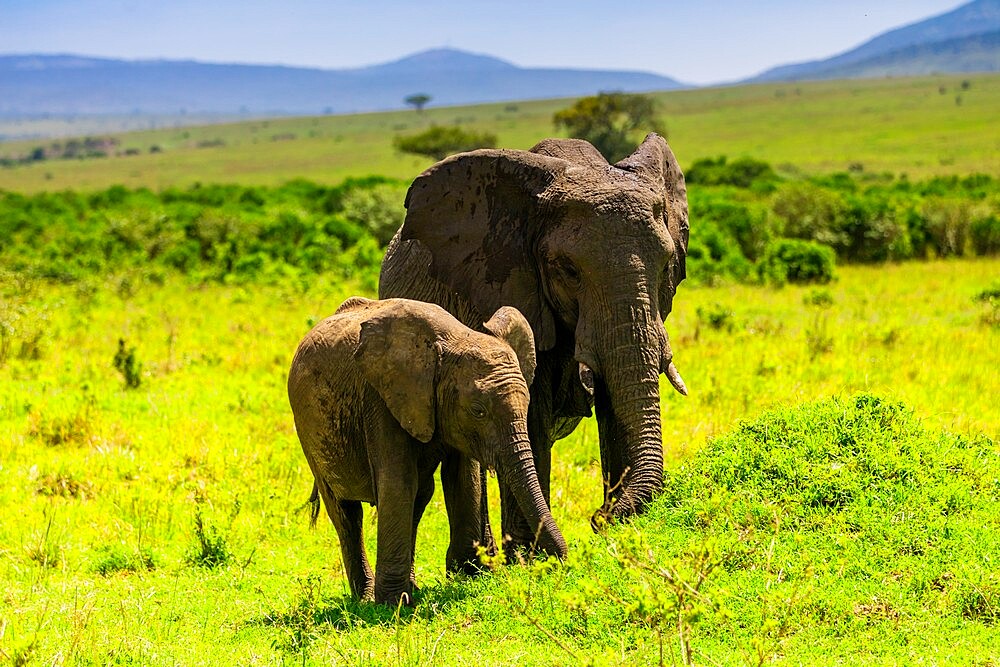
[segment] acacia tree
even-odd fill
[[[406,104],[414,107],[418,113],[422,112],[425,105],[432,99],[430,95],[423,93],[408,95],[404,100]]]
[[[666,134],[665,129],[657,117],[656,101],[645,95],[612,92],[579,99],[573,106],[555,113],[553,118],[556,128],[565,128],[572,137],[589,141],[612,163],[630,154],[641,137],[630,136],[638,130],[657,132],[662,135]]]

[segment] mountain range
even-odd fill
[[[685,87],[677,79],[646,72],[520,67],[495,57],[450,49],[432,49],[383,64],[351,69],[326,69],[166,60],[121,60],[70,55],[0,55],[0,117],[19,118],[44,116],[189,114],[264,115],[342,113],[403,108],[406,96],[421,93],[430,95],[435,106],[512,100],[580,96],[607,90],[634,92],[667,90]],[[1000,71],[1000,0],[974,0],[949,12],[878,35],[859,46],[828,59],[778,66],[738,83],[914,75],[935,73]]]
[[[383,110],[403,107],[406,96],[421,93],[431,95],[434,105],[454,105],[506,100],[580,96],[611,89],[632,92],[675,89],[684,86],[674,79],[646,72],[563,69],[523,68],[497,58],[450,49],[434,49],[382,64],[362,68],[338,70],[161,60],[131,61],[64,55],[0,55],[0,115],[55,114],[175,114],[182,111],[190,113],[311,114]]]
[[[744,81],[751,82],[784,81],[917,75],[956,72],[987,72],[1000,71],[1000,0],[975,0],[946,13],[883,33],[850,50],[826,59],[778,66]]]

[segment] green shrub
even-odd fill
[[[132,573],[151,570],[155,569],[157,565],[155,557],[151,549],[147,547],[135,549],[131,549],[119,544],[100,546],[93,554],[90,565],[90,571],[103,576],[108,576],[118,572]]]
[[[126,348],[126,343],[124,339],[119,339],[118,344],[118,349],[113,358],[112,366],[121,374],[126,388],[131,389],[138,388],[142,382],[142,365],[136,356],[136,348],[132,347]]]
[[[827,283],[834,279],[835,253],[831,248],[815,242],[792,239],[779,239],[768,246],[763,256],[757,265],[757,272],[761,280],[777,285],[782,285],[787,282],[798,283]]]
[[[996,213],[978,217],[971,222],[969,231],[972,246],[976,255],[991,255],[1000,253],[1000,217]]]
[[[705,220],[698,233],[690,239],[687,258],[687,272],[693,281],[712,285],[723,279],[730,279],[738,281],[746,280],[752,273],[753,265],[743,254],[736,240],[728,233],[711,220]]]
[[[342,201],[343,215],[346,220],[359,228],[367,230],[383,247],[387,245],[404,221],[406,211],[403,205],[408,187],[406,183],[383,183],[367,188],[355,188],[346,192]]]
[[[456,126],[433,126],[427,130],[415,135],[394,137],[393,146],[400,151],[428,157],[439,160],[453,154],[483,148],[492,148],[496,146],[497,138],[495,134],[464,129]]]
[[[729,185],[747,189],[756,183],[766,182],[772,183],[780,179],[769,163],[747,157],[740,158],[728,163],[726,156],[721,156],[715,159],[708,158],[696,160],[685,172],[685,178],[688,184],[707,185]]]
[[[232,556],[226,538],[213,526],[206,524],[203,515],[201,501],[196,508],[194,524],[194,541],[186,557],[186,562],[193,565],[209,568],[213,568],[225,565],[231,560]]]
[[[848,239],[841,226],[847,209],[842,194],[807,182],[787,184],[778,189],[773,198],[772,207],[774,213],[783,221],[782,236],[818,242],[830,247],[847,247]]]
[[[779,232],[776,217],[770,213],[765,203],[748,199],[746,193],[727,188],[693,188],[689,194],[690,217],[703,227],[710,220],[720,232],[733,239],[739,247],[739,252],[749,261],[756,261],[770,241],[779,236]],[[696,243],[698,234],[695,234],[692,242]]]
[[[907,226],[899,217],[896,210],[887,197],[869,193],[865,195],[847,195],[839,227],[839,236],[843,245],[833,246],[839,258],[851,262],[878,262],[894,259],[903,259],[913,255]]]
[[[935,196],[924,200],[921,210],[930,247],[937,256],[961,256],[965,254],[969,233],[971,206],[969,201]]]

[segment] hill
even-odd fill
[[[1000,72],[1000,30],[993,32],[962,37],[926,44],[913,45],[860,61],[816,71],[811,78],[816,79],[851,78],[866,78],[886,76],[905,76],[930,74],[944,72]]]
[[[437,49],[415,54],[392,62],[361,68],[341,70],[163,60],[130,61],[67,55],[0,55],[0,115],[14,116],[96,114],[240,113],[250,115],[345,113],[403,108],[406,95],[423,92],[432,96],[434,105],[454,105],[508,100],[583,95],[611,89],[633,92],[682,88],[676,80],[645,72],[523,68],[497,58],[450,49]]]
[[[830,58],[775,67],[747,80],[747,82],[788,81],[818,79],[913,75],[937,72],[997,71],[1000,67],[1000,49],[996,35],[989,34],[1000,30],[1000,0],[975,0],[947,13],[883,33],[855,48]]]

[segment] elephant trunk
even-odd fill
[[[599,513],[604,513],[606,519],[622,518],[641,512],[651,499],[661,490],[663,482],[663,460],[659,384],[665,341],[662,324],[647,308],[638,308],[633,304],[619,304],[614,310],[615,344],[600,353],[601,374],[595,384],[594,403],[599,429],[602,466],[608,487],[605,505]]]
[[[497,471],[502,481],[513,493],[521,510],[534,534],[537,547],[542,552],[562,558],[566,557],[568,550],[566,542],[554,520],[541,488],[536,471],[530,442],[525,431],[513,439],[514,446],[501,461]]]

